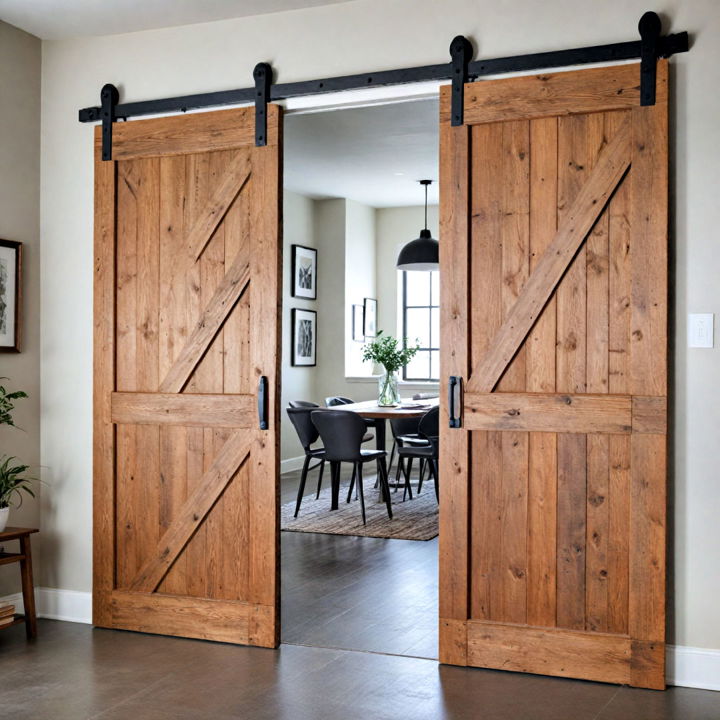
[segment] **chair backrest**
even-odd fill
[[[391,430],[394,438],[396,439],[400,436],[416,434],[419,432],[419,426],[420,418],[395,418],[390,420]]]
[[[331,396],[325,398],[325,403],[326,407],[330,407],[347,404],[353,404],[354,400],[346,397],[340,396]]]
[[[289,408],[318,408],[319,406],[318,404],[310,401],[298,400],[294,400],[288,402]]]
[[[319,432],[325,451],[327,460],[351,462],[362,458],[361,449],[362,439],[366,432],[366,424],[360,416],[350,411],[332,410],[313,410],[311,414],[312,421]]]
[[[308,451],[313,443],[317,441],[319,434],[317,429],[313,423],[311,417],[314,407],[288,407],[286,411],[296,431],[301,444],[304,450]]]
[[[435,407],[431,409],[420,418],[418,429],[419,434],[428,439],[438,438],[439,434],[439,407]]]

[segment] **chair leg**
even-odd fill
[[[403,495],[403,502],[405,499],[407,494],[411,500],[413,499],[412,488],[410,482],[413,460],[411,456],[408,461],[405,473],[405,485]]]
[[[426,462],[424,458],[420,458],[420,462],[419,481],[417,489],[417,494],[419,495],[421,491],[423,483],[425,470],[426,470]]]
[[[306,455],[303,465],[296,503],[294,517],[298,516],[299,511],[304,493],[310,459],[310,456]]]
[[[359,492],[359,498],[360,500],[363,525],[366,525],[366,515],[364,499],[363,486],[363,477],[362,473],[363,465],[362,463],[356,463],[356,469],[357,485]]]
[[[381,496],[384,500],[386,504],[389,519],[393,518],[390,496],[389,490],[388,471],[385,458],[384,457],[380,459],[380,472]]]
[[[323,475],[324,470],[325,460],[321,460],[320,464],[317,487],[316,500],[318,499],[321,491]]]
[[[400,484],[400,478],[401,472],[404,472],[404,458],[400,457],[399,456],[396,471],[395,485],[394,492],[397,492]]]
[[[349,488],[346,502],[350,504],[352,497],[352,493],[355,486],[356,474],[356,464],[353,464],[353,470],[351,480]]]
[[[438,474],[437,461],[434,459],[430,460],[432,473],[434,481],[434,485],[436,497],[437,502],[439,503],[439,495],[438,478]]]
[[[397,444],[395,440],[393,440],[389,462],[387,468],[388,472],[392,471],[392,466],[394,458],[396,452],[396,448]]]

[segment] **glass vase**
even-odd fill
[[[380,378],[378,384],[378,406],[392,406],[400,403],[400,398],[398,388],[398,380],[396,372],[385,372]]]

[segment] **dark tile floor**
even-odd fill
[[[426,543],[283,533],[283,639],[301,644],[284,644],[276,651],[118,631],[96,630],[86,625],[41,620],[39,639],[27,643],[22,625],[0,632],[0,718],[11,720],[183,720],[212,718],[216,720],[402,720],[720,720],[720,693],[677,688],[664,692],[644,691],[602,684],[484,670],[439,666],[435,660],[398,654],[434,657],[436,542]],[[284,500],[297,487],[288,477],[283,485]],[[310,647],[306,644],[325,644],[332,647]]]
[[[0,632],[0,718],[16,720],[84,720],[92,718],[134,720],[244,719],[249,720],[450,720],[717,720],[720,716],[720,693],[676,688],[663,692],[635,690],[616,686],[502,672],[445,667],[432,660],[362,652],[283,645],[275,651],[117,631],[95,630],[87,625],[41,620],[39,640],[28,643],[20,626]]]
[[[369,651],[437,659],[437,560],[438,552],[437,539],[428,541],[391,540],[334,535],[282,532],[281,537],[282,565],[282,642],[319,647]],[[299,473],[286,473],[282,479],[283,502],[293,499],[298,487]],[[434,492],[429,484],[422,492]],[[309,485],[316,488],[315,475]],[[372,478],[366,484],[371,488]]]

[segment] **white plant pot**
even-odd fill
[[[0,532],[4,531],[6,527],[8,520],[9,513],[10,507],[6,507],[4,508],[0,508]]]

